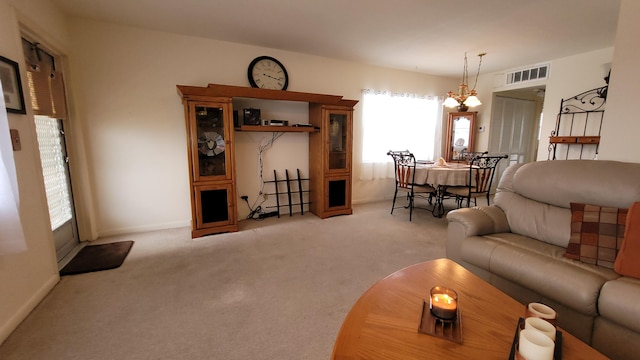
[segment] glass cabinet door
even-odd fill
[[[463,152],[470,152],[474,151],[475,126],[476,112],[455,112],[449,114],[447,130],[445,160],[450,161],[458,161],[463,160],[462,157]]]
[[[328,137],[329,137],[328,166],[328,170],[348,170],[350,157],[349,150],[349,131],[348,127],[349,117],[346,112],[329,112]]]
[[[228,166],[226,153],[225,149],[227,132],[225,128],[225,106],[194,104],[191,108],[195,121],[193,121],[194,130],[194,136],[192,141],[197,141],[197,144],[191,144],[197,147],[194,151],[194,165],[193,170],[195,173],[194,179],[199,180],[203,177],[215,177],[228,178]]]

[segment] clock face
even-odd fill
[[[254,59],[250,64],[248,70],[248,78],[252,87],[268,89],[286,90],[288,85],[288,75],[286,70],[282,64],[274,58],[267,56],[261,56]]]

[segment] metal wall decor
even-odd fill
[[[572,159],[597,158],[599,143],[607,96],[609,75],[605,79],[607,85],[586,91],[566,99],[562,99],[559,113],[557,117],[555,128],[551,133],[548,150],[549,152],[548,159],[555,160],[559,158],[566,159]]]

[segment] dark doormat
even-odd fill
[[[116,268],[122,264],[129,252],[134,242],[135,241],[124,241],[98,245],[89,245],[80,250],[76,256],[60,271],[60,276],[92,272],[106,270]]]

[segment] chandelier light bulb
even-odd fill
[[[470,96],[464,101],[464,105],[468,106],[469,107],[473,107],[477,106],[482,105],[482,104],[478,98],[478,97],[474,95],[475,96]]]

